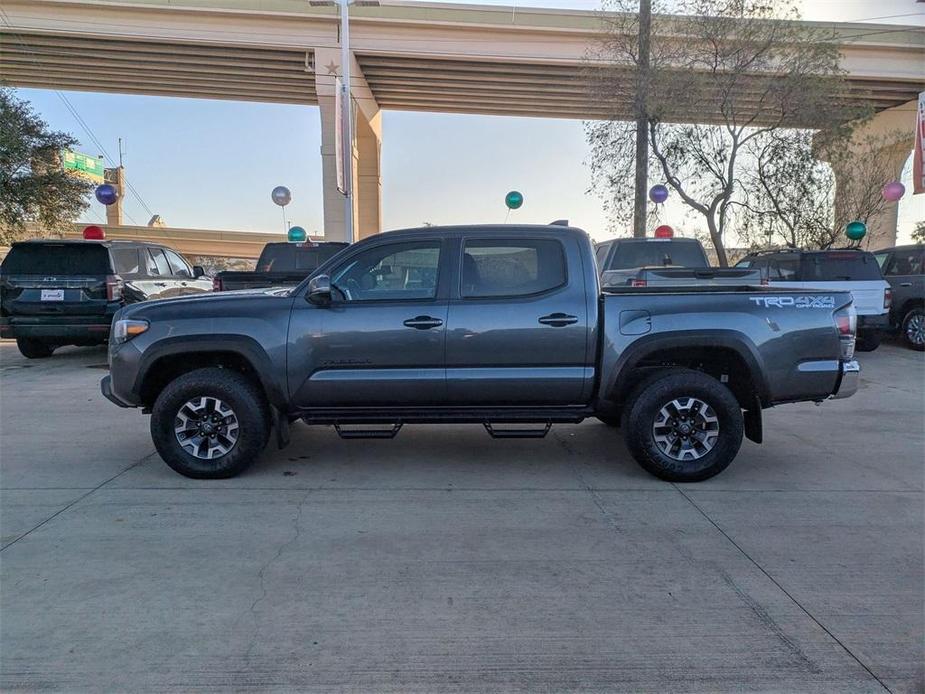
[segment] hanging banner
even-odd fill
[[[925,193],[925,166],[922,165],[925,160],[925,92],[920,92],[918,99],[918,105],[916,117],[915,134],[915,143],[913,159],[913,194],[918,194]]]

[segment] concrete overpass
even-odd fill
[[[342,237],[343,203],[336,189],[334,79],[340,71],[340,49],[336,8],[310,6],[306,0],[4,0],[0,17],[0,78],[16,86],[319,105],[321,115],[325,233],[328,240]],[[595,12],[412,3],[383,0],[381,6],[351,9],[352,85],[356,126],[354,149],[355,217],[361,238],[381,229],[381,109],[593,119],[614,115],[590,97],[587,87],[587,56],[602,34],[601,23]],[[874,132],[900,126],[911,134],[916,94],[925,88],[925,32],[917,28],[862,24],[829,24],[839,40],[853,98],[867,101],[885,117],[870,125]],[[691,117],[709,119],[709,112]]]

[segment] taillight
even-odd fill
[[[857,322],[857,313],[852,303],[833,314],[835,322],[839,335],[841,346],[841,358],[845,360],[849,360],[853,358],[855,349]]]
[[[121,301],[123,294],[123,289],[124,283],[121,277],[117,275],[108,275],[106,278],[106,295],[107,301]]]
[[[630,279],[630,287],[646,287],[648,282],[644,279]]]
[[[886,310],[890,310],[892,303],[892,292],[890,288],[886,288],[884,292],[884,296],[883,307]]]

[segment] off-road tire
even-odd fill
[[[52,356],[56,346],[39,339],[31,338],[16,338],[17,346],[21,354],[25,357],[31,359],[46,358]]]
[[[262,390],[250,379],[240,373],[224,368],[208,367],[185,373],[169,383],[159,395],[153,407],[150,425],[152,438],[160,457],[175,471],[190,478],[213,479],[233,477],[247,468],[261,453],[269,438],[269,408]],[[227,453],[212,459],[199,458],[184,449],[178,440],[175,425],[179,411],[188,402],[199,397],[218,398],[233,410],[238,426],[237,440]]]
[[[742,442],[744,430],[744,419],[741,407],[732,392],[715,378],[698,371],[681,368],[672,368],[658,373],[640,383],[631,394],[624,409],[623,426],[625,440],[629,450],[639,465],[655,476],[670,482],[698,482],[714,476],[724,470],[736,456]],[[662,451],[656,443],[653,428],[660,411],[667,403],[679,398],[697,398],[711,407],[718,421],[718,437],[711,449],[696,460],[676,460]]]

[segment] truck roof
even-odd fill
[[[478,224],[474,225],[439,225],[409,228],[387,231],[367,238],[428,235],[441,232],[450,234],[461,233],[479,233],[515,236],[522,234],[527,235],[539,232],[566,235],[578,235],[587,237],[587,232],[577,227],[545,224]]]

